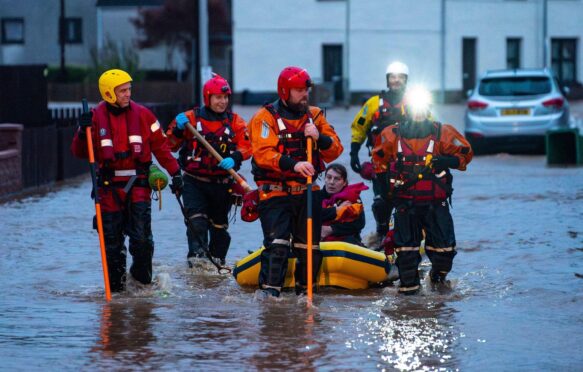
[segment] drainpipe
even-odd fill
[[[441,104],[445,103],[445,84],[446,62],[446,0],[441,0],[441,10],[440,41],[441,48],[440,55],[440,92]]]

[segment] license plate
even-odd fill
[[[501,115],[505,116],[516,115],[529,115],[530,113],[530,109],[518,109],[512,108],[514,109],[502,109],[501,111]]]

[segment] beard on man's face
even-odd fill
[[[293,103],[288,100],[286,103],[290,111],[298,113],[302,113],[302,114],[307,112],[309,105],[307,99],[306,100],[302,100],[298,102]]]

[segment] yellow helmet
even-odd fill
[[[105,72],[100,76],[98,84],[101,95],[104,100],[109,103],[114,104],[117,99],[114,90],[116,87],[121,85],[132,81],[131,76],[126,72],[122,70],[118,69],[112,69]],[[109,93],[109,96],[106,94]]]

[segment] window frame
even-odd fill
[[[551,38],[551,49],[550,56],[554,74],[556,75],[562,87],[563,86],[568,86],[577,82],[578,77],[577,70],[578,38]],[[564,74],[563,67],[565,63],[570,63],[572,68],[572,80],[564,81],[565,72]],[[567,44],[571,44],[573,48],[570,59],[565,57],[563,51]],[[555,55],[555,45],[557,45],[559,57]]]
[[[6,17],[1,19],[0,25],[1,41],[0,39],[1,44],[12,45],[21,45],[25,43],[25,25],[23,17]],[[8,39],[7,36],[6,28],[9,23],[19,23],[22,28],[22,33],[20,39]]]
[[[506,37],[506,65],[507,69],[517,69],[521,68],[522,38],[518,37]],[[514,46],[516,53],[515,57],[510,55],[510,50],[511,46]]]

